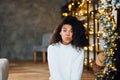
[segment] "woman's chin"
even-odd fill
[[[65,41],[67,42],[61,42],[65,45],[67,45],[72,41]]]

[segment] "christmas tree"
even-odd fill
[[[101,1],[99,1],[99,10],[100,14],[99,18],[100,16],[100,21],[103,25],[104,29],[103,37],[104,41],[104,53],[106,58],[104,62],[105,66],[103,70],[97,74],[96,80],[120,80],[119,75],[120,77],[120,65],[119,67],[120,61],[120,42],[119,35],[117,29],[116,23],[115,22],[113,12],[112,14],[113,9],[117,9],[120,8],[120,4],[119,0],[107,0],[103,2]]]

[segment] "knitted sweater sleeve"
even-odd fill
[[[84,50],[81,50],[79,54],[75,60],[73,62],[71,69],[71,80],[81,80],[82,72],[83,72],[83,68],[84,54]]]
[[[58,75],[57,75],[57,68],[55,63],[55,57],[54,57],[54,47],[50,45],[50,46],[49,45],[47,50],[47,60],[48,60],[49,73],[50,72],[50,79],[49,80],[54,80],[52,76],[56,77],[57,79]],[[51,75],[52,75],[52,76]]]

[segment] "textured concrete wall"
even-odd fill
[[[58,25],[61,20],[60,11],[63,2],[61,1],[63,0],[0,0],[0,57],[4,57],[9,59],[12,60],[25,60],[25,59],[29,60],[33,59],[33,55],[32,48],[34,45],[39,45],[41,44],[41,40],[42,34],[48,32],[52,32],[55,26]]]

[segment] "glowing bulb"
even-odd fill
[[[89,48],[85,47],[84,46],[84,50],[87,50]]]

